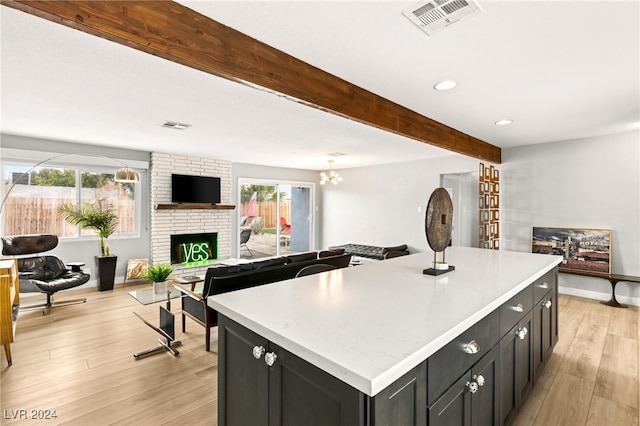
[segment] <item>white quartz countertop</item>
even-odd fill
[[[433,260],[433,252],[420,253],[299,278],[209,297],[208,304],[217,311],[372,397],[393,382],[559,263],[562,258],[557,256],[456,247],[446,249],[446,259],[456,270],[436,277],[422,274]]]

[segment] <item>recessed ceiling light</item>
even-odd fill
[[[176,122],[166,121],[162,126],[162,127],[179,130],[184,130],[192,126],[189,124]]]
[[[493,124],[500,126],[502,126],[510,124],[514,121],[513,120],[507,119],[502,119],[497,121]]]
[[[456,82],[449,80],[445,80],[440,82],[439,82],[434,85],[434,89],[441,91],[453,89],[457,84]]]

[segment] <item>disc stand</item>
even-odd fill
[[[438,276],[449,272],[455,270],[455,266],[451,265],[447,265],[445,261],[445,249],[441,252],[434,252],[433,263],[433,267],[423,270],[423,274]],[[442,262],[437,262],[437,253],[442,253]]]

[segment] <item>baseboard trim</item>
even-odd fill
[[[558,293],[563,294],[574,296],[587,298],[602,301],[608,301],[611,297],[611,293],[606,293],[587,290],[572,287],[558,286]],[[640,306],[640,298],[621,295],[616,295],[616,299],[621,303],[636,306]]]

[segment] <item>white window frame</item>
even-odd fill
[[[80,203],[81,188],[80,183],[80,177],[82,172],[112,174],[123,165],[119,162],[125,162],[130,167],[135,169],[141,177],[141,183],[148,167],[148,163],[143,161],[112,159],[108,156],[96,155],[68,154],[68,156],[61,153],[51,153],[7,149],[2,151],[3,157],[0,163],[0,172],[4,186],[5,169],[7,165],[31,168],[40,161],[56,156],[61,156],[61,158],[48,161],[38,166],[37,169],[49,168],[75,169],[76,177],[76,201]],[[109,240],[118,239],[131,239],[140,238],[142,222],[142,208],[143,190],[138,182],[134,191],[135,229],[133,233],[120,233],[111,235]],[[64,241],[89,241],[97,239],[97,235],[82,235],[78,227],[75,236],[70,237],[64,237]],[[4,235],[5,216],[4,208],[0,215],[0,231]],[[6,196],[3,190],[2,199]],[[108,166],[104,163],[113,163]]]
[[[310,250],[313,250],[316,246],[316,223],[317,219],[316,198],[316,182],[300,181],[293,181],[269,178],[268,179],[254,178],[238,177],[236,189],[236,205],[241,207],[241,187],[244,185],[265,185],[280,186],[284,185],[289,186],[301,186],[310,187],[310,210],[311,219],[310,228],[310,235],[309,242]],[[240,232],[240,225],[238,221],[235,231],[234,231],[237,237],[236,254],[236,258],[240,259],[240,242],[239,238]],[[278,211],[277,215],[279,216],[279,202],[277,207]]]

